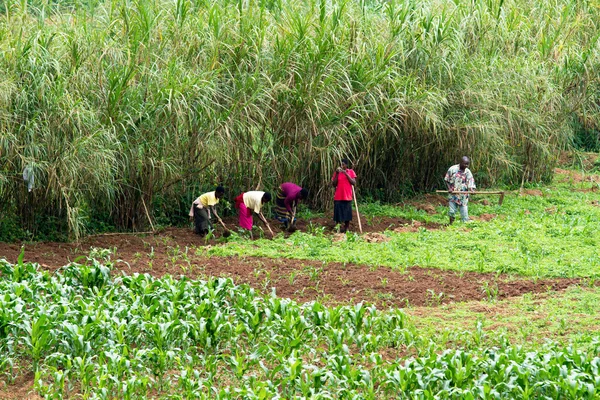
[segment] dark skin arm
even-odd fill
[[[348,178],[349,181],[352,186],[355,186],[356,182],[356,179],[355,178],[351,178],[346,171],[343,171],[343,173],[345,173]]]
[[[216,207],[214,206],[209,206],[210,209],[213,215],[219,220],[220,220],[220,218],[216,211]]]

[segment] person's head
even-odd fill
[[[265,192],[262,198],[262,203],[266,203],[270,201],[271,201],[272,196],[271,195],[269,192]]]
[[[466,156],[463,156],[459,164],[460,169],[464,171],[465,169],[469,167],[470,163],[470,159]]]
[[[215,190],[215,197],[219,199],[224,197],[225,191],[224,187],[222,186],[217,186]]]
[[[309,193],[307,189],[304,188],[303,187],[299,193],[299,200],[304,200],[308,198],[308,193]]]
[[[349,168],[350,164],[350,160],[347,158],[343,158],[341,161],[342,168],[345,169]]]

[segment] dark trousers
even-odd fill
[[[199,209],[196,207],[194,207],[194,232],[197,234],[204,235],[208,233],[210,224],[210,220],[208,216],[208,212],[206,208]]]

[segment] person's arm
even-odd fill
[[[284,204],[287,211],[290,215],[292,212],[292,207],[295,201],[291,196],[286,196],[286,197],[284,200]]]
[[[338,179],[339,169],[335,171],[333,178],[331,183],[333,187],[337,187],[338,183]]]
[[[353,186],[355,186],[356,182],[356,179],[350,176],[347,170],[344,170],[343,173],[347,176],[349,183]]]

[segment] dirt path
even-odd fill
[[[545,292],[549,290],[562,290],[580,281],[575,279],[547,279],[541,280],[515,279],[489,274],[447,271],[414,267],[401,271],[385,267],[376,268],[353,264],[331,263],[309,260],[260,258],[256,257],[210,257],[196,254],[195,248],[205,242],[187,229],[170,229],[159,235],[138,236],[132,235],[116,235],[89,237],[80,243],[38,243],[25,245],[25,260],[40,263],[43,267],[53,270],[89,253],[91,247],[116,249],[116,253],[111,256],[113,260],[124,260],[114,267],[128,275],[135,272],[148,273],[158,277],[167,274],[176,276],[185,275],[191,278],[206,278],[210,276],[231,276],[237,283],[247,283],[260,290],[269,293],[275,288],[277,295],[302,301],[319,300],[332,304],[364,301],[382,306],[432,306],[458,301],[480,300],[490,298],[500,299],[530,292]],[[0,243],[0,256],[15,263],[22,245]]]

